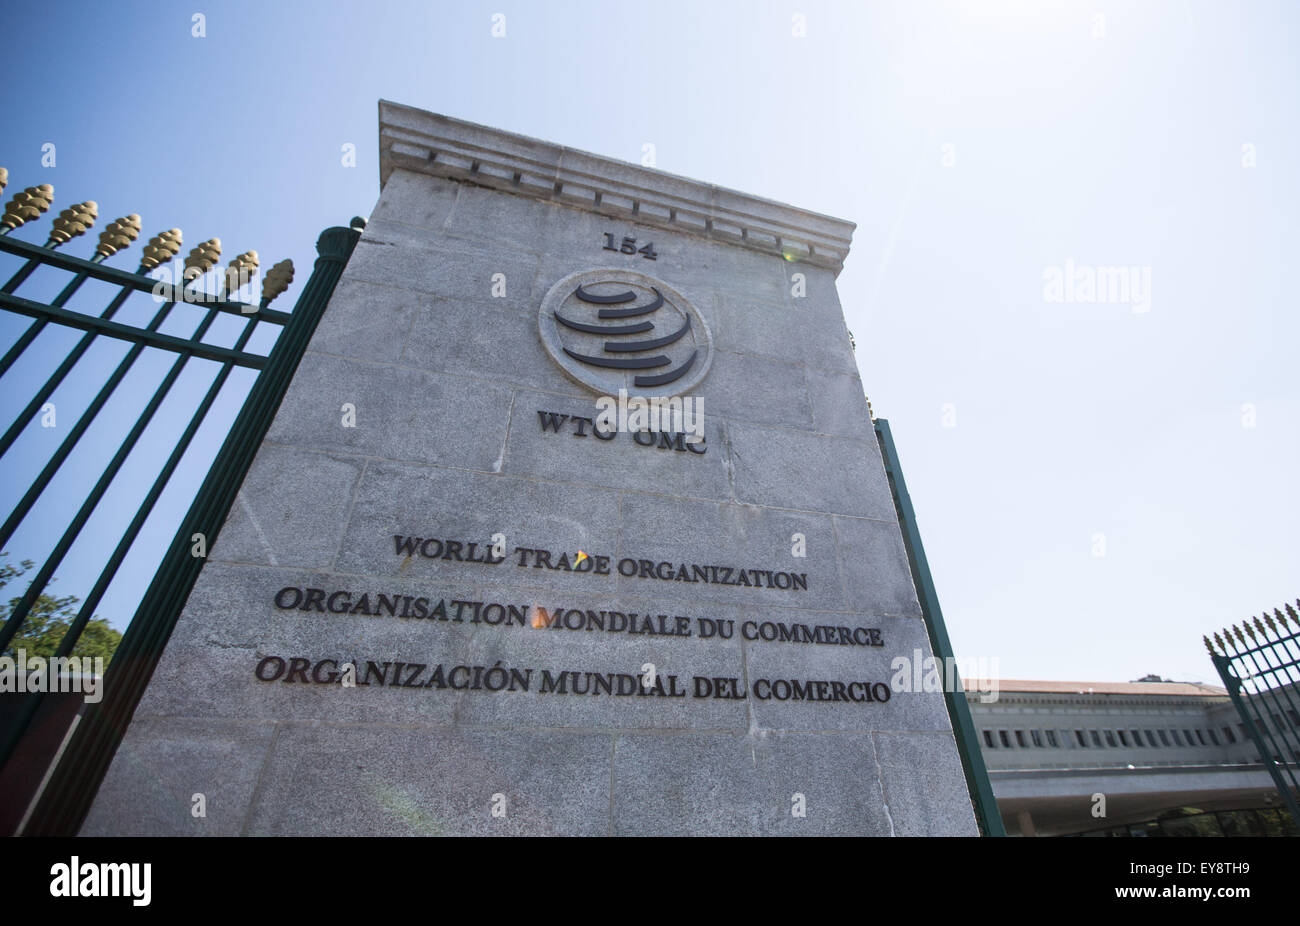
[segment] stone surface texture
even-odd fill
[[[975,835],[976,827],[941,692],[900,692],[869,702],[759,698],[754,685],[775,680],[892,683],[894,658],[931,655],[900,530],[834,284],[853,230],[852,224],[684,178],[384,102],[380,104],[381,196],[184,610],[83,829],[84,834],[561,835]],[[564,374],[538,336],[541,300],[562,277],[611,266],[661,281],[690,301],[713,341],[711,369],[688,394],[703,401],[706,451],[637,443],[629,432],[601,440],[580,422],[596,415],[596,392]],[[806,589],[663,579],[640,571],[641,560],[806,575]],[[640,677],[647,671],[685,697],[544,692],[541,678]],[[763,624],[878,630],[882,647],[745,638]],[[549,615],[645,615],[692,635],[539,626],[540,607]],[[528,671],[528,687],[426,686],[435,666]],[[609,574],[521,563],[518,547],[608,559]],[[473,621],[460,601],[515,608],[524,621]],[[655,259],[605,250],[606,234],[654,245]],[[394,608],[417,599],[444,604],[444,618],[400,616]],[[308,671],[262,681],[276,658],[307,660]],[[395,535],[440,541],[432,556],[398,549]],[[294,590],[319,589],[330,610],[295,608]],[[350,663],[371,684],[331,684],[330,671]],[[447,540],[476,545],[479,561],[451,554]],[[699,678],[727,697],[696,697]],[[192,815],[194,794],[205,795],[206,817]],[[499,541],[504,562],[480,560]]]

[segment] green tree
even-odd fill
[[[79,600],[76,596],[57,597],[43,593],[36,598],[23,624],[2,655],[16,658],[18,649],[25,650],[28,657],[39,656],[47,658],[53,656],[76,615]],[[102,657],[106,667],[123,635],[102,618],[93,617],[86,624],[71,655],[82,657]],[[16,566],[6,561],[0,561],[0,590],[35,566],[31,561],[25,560]],[[22,597],[16,596],[5,602],[0,600],[0,624],[6,621]],[[0,553],[0,560],[7,557],[8,553]]]

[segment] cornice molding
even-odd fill
[[[670,230],[683,231],[838,272],[849,250],[854,223],[656,170],[382,100],[379,104],[380,187],[397,168],[471,183]]]

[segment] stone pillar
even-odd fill
[[[192,594],[84,827],[84,833],[323,834],[644,834],[975,835],[975,822],[941,693],[911,690],[930,648],[835,286],[853,225],[719,187],[384,102],[380,106],[381,196]],[[700,399],[699,442],[683,427],[598,421],[600,397]],[[207,816],[191,813],[202,793]]]

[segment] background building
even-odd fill
[[[975,688],[989,685],[971,682],[967,696],[994,792],[1008,835],[1063,835],[1095,832],[1100,835],[1239,835],[1293,832],[1294,827],[1240,717],[1223,688],[1198,683],[1173,682],[1152,677],[1129,683],[1000,680],[996,701],[984,703]],[[1300,736],[1300,714],[1294,709],[1268,715],[1280,736]],[[1300,706],[1300,694],[1292,684],[1286,702]],[[1217,816],[1194,818],[1188,810],[1220,812]]]

